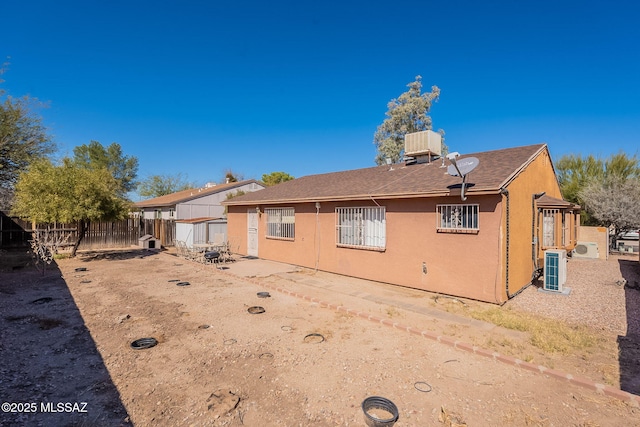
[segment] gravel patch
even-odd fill
[[[573,259],[568,260],[567,280],[565,286],[571,289],[570,295],[565,295],[541,292],[539,287],[531,286],[506,304],[510,307],[548,317],[560,319],[572,324],[582,324],[605,332],[623,336],[628,335],[632,336],[640,335],[640,263],[636,257],[613,255],[607,260]]]

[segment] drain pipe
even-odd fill
[[[506,200],[506,238],[506,244],[505,283],[507,298],[510,299],[514,296],[509,293],[509,258],[510,236],[510,204],[509,191],[505,188],[500,188],[500,194],[505,196]]]

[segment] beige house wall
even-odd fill
[[[583,242],[596,242],[598,249],[598,258],[604,260],[608,259],[609,255],[609,235],[607,227],[581,226],[578,229],[578,241]]]

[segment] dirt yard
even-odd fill
[[[1,426],[365,426],[362,401],[369,396],[382,396],[394,402],[400,412],[396,426],[640,426],[640,409],[621,401],[546,375],[514,367],[310,301],[314,298],[397,321],[422,330],[436,331],[470,343],[500,349],[507,342],[515,355],[526,354],[536,363],[619,386],[615,345],[605,345],[589,354],[564,357],[541,354],[527,343],[527,336],[475,321],[464,322],[435,302],[432,294],[371,283],[364,289],[362,281],[301,269],[270,273],[251,273],[250,264],[261,260],[240,259],[227,270],[194,263],[165,252],[135,250],[81,253],[77,258],[59,260],[43,274],[10,253],[0,253],[0,395],[2,402]],[[132,349],[131,343],[146,336],[156,338],[159,344],[149,349]],[[433,315],[410,308],[428,306]],[[256,305],[265,308],[263,313],[249,313]],[[261,299],[258,292],[269,292],[270,296]],[[385,303],[390,298],[404,305]]]

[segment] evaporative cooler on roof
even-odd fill
[[[433,157],[437,156],[441,156],[442,150],[442,137],[439,133],[429,130],[411,133],[405,135],[405,144],[404,148],[405,156],[414,157],[425,156],[429,156]]]

